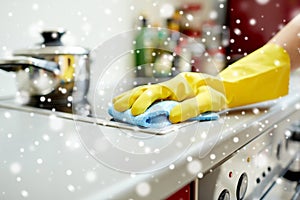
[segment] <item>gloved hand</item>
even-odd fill
[[[154,102],[158,100],[167,100],[184,101],[172,109],[170,113],[170,121],[173,123],[184,121],[192,117],[198,116],[201,113],[208,111],[218,111],[226,106],[223,84],[222,81],[215,77],[205,74],[189,72],[184,72],[169,80],[158,84],[142,86],[135,88],[120,95],[113,99],[114,107],[116,110],[122,112],[130,108],[133,115],[138,115],[146,111],[147,108]]]
[[[170,121],[173,123],[181,122],[207,111],[217,111],[229,107],[240,106],[276,98],[288,94],[288,88],[290,65],[289,56],[283,48],[274,44],[266,44],[266,45],[236,62],[218,74],[218,77],[211,76],[206,74],[187,72],[182,73],[170,80],[159,84],[142,86],[133,89],[120,95],[113,99],[115,109],[119,111],[124,111],[130,108],[134,116],[143,113],[154,101],[168,99],[182,102],[172,109],[170,115]]]
[[[273,99],[286,95],[288,92],[290,68],[290,58],[286,51],[279,45],[268,43],[259,49],[239,60],[220,72],[219,75],[223,81],[226,93],[228,107],[233,107],[245,105]]]

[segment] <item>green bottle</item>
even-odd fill
[[[154,77],[167,77],[171,76],[171,71],[173,59],[169,46],[168,35],[168,30],[164,28],[162,28],[157,30],[157,42],[155,51],[155,55],[154,68],[153,73]]]
[[[141,29],[139,30],[137,35],[135,39],[135,46],[134,53],[135,57],[136,75],[138,77],[151,77],[152,75],[153,61],[153,55],[152,57],[154,43],[153,45],[154,40],[152,32],[150,28],[147,28],[147,20],[144,16],[141,22]]]

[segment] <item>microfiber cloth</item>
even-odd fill
[[[179,103],[175,101],[171,101],[167,100],[169,101],[163,101],[156,103],[152,105],[143,113],[139,115],[135,116],[132,115],[130,109],[123,112],[119,112],[115,110],[113,106],[109,106],[108,112],[114,119],[114,120],[134,125],[150,128],[162,128],[164,127],[173,124],[168,120],[171,109]],[[204,113],[196,117],[189,119],[189,121],[208,121],[215,120],[219,118],[219,115],[215,113]]]

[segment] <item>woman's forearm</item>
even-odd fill
[[[277,44],[281,46],[286,50],[290,57],[291,66],[291,70],[294,70],[300,67],[300,15],[298,15],[294,18],[282,29],[268,42]]]

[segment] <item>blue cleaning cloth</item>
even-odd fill
[[[150,128],[162,128],[164,127],[173,124],[168,120],[171,109],[179,103],[175,101],[162,101],[157,103],[156,103],[151,106],[143,113],[139,115],[135,116],[132,115],[130,109],[123,112],[119,112],[115,110],[113,106],[109,106],[108,112],[114,119],[114,120],[134,125]],[[215,120],[219,118],[219,115],[215,113],[204,113],[196,117],[189,119],[189,121],[208,121]]]

